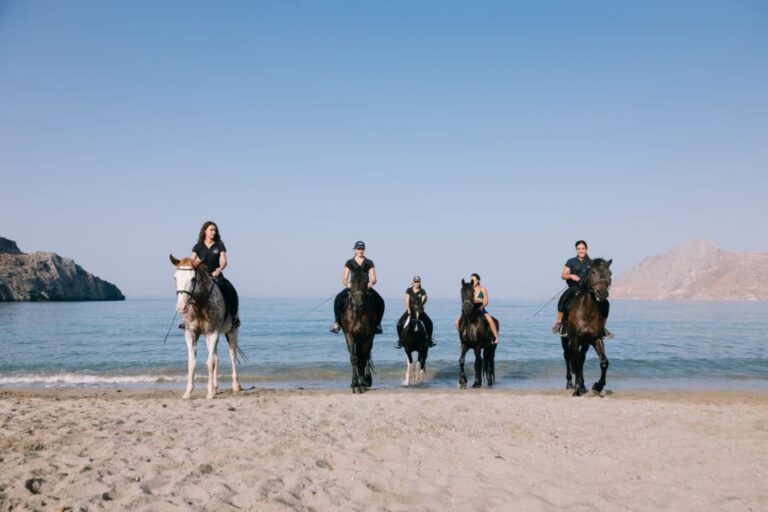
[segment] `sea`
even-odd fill
[[[132,299],[116,302],[0,303],[0,388],[100,387],[182,389],[186,381],[187,355],[183,332],[176,328],[175,297],[164,299]],[[605,344],[610,362],[607,390],[768,390],[768,302],[650,302],[613,300],[608,325],[616,336]],[[239,368],[244,388],[343,389],[350,385],[351,371],[343,335],[328,333],[333,319],[331,301],[323,304],[321,299],[241,299],[240,345],[247,358]],[[496,354],[497,389],[565,389],[565,369],[560,339],[549,332],[555,318],[554,303],[535,314],[543,306],[541,301],[495,300],[489,309],[501,322],[501,342]],[[459,373],[459,345],[453,322],[460,310],[459,300],[431,299],[427,309],[434,322],[437,346],[429,351],[425,388],[457,388]],[[393,348],[396,341],[395,323],[403,311],[402,299],[388,300],[382,334],[375,337],[373,355],[375,367],[374,388],[401,389],[406,362],[404,351]],[[219,342],[220,388],[231,386],[229,355],[224,337]],[[590,350],[584,367],[587,386],[599,378],[599,364],[594,350]],[[206,382],[206,344],[200,338],[196,382]],[[467,354],[468,379],[473,380],[473,355]]]

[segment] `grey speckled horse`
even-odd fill
[[[217,347],[220,334],[224,334],[228,343],[232,366],[233,393],[237,394],[240,390],[237,371],[238,341],[238,327],[233,327],[231,317],[226,312],[224,297],[203,263],[187,258],[180,260],[170,255],[170,261],[176,268],[175,275],[177,299],[176,311],[184,315],[185,335],[188,351],[188,375],[187,386],[183,398],[189,399],[193,390],[197,351],[197,343],[200,335],[205,336],[208,353],[207,365],[208,375],[207,398],[211,399],[215,397],[218,387],[218,366]]]

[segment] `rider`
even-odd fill
[[[476,273],[471,274],[471,280],[474,292],[474,307],[478,313],[483,314],[488,323],[494,337],[493,344],[499,343],[499,334],[496,324],[491,315],[487,312],[486,308],[489,303],[489,295],[487,289],[480,284],[480,276]],[[457,330],[459,330],[460,317],[456,319],[455,323]]]
[[[225,299],[229,312],[232,316],[234,327],[238,327],[240,323],[238,312],[238,306],[239,302],[237,293],[232,284],[223,276],[222,271],[228,264],[226,248],[221,239],[217,224],[211,221],[206,221],[201,228],[198,239],[192,250],[192,259],[204,263],[212,277],[219,287]]]
[[[576,252],[576,256],[567,260],[560,277],[567,282],[568,288],[561,296],[558,302],[556,323],[552,328],[552,334],[566,334],[563,324],[564,312],[577,293],[584,287],[582,281],[588,278],[591,268],[591,259],[587,253],[588,246],[586,241],[582,240],[578,240],[575,244]],[[605,338],[612,338],[613,334],[605,328]]]
[[[411,304],[422,303],[422,312],[420,316],[426,330],[428,345],[430,348],[436,345],[432,338],[433,328],[433,322],[423,309],[428,299],[426,291],[421,286],[421,279],[419,275],[413,277],[412,286],[406,290],[405,301],[406,311],[401,317],[397,325],[399,331],[403,328],[407,319],[411,313]],[[399,339],[394,348],[402,348],[401,340]]]
[[[374,306],[377,314],[377,321],[376,334],[382,334],[381,323],[385,307],[383,299],[373,288],[377,281],[374,262],[364,256],[366,247],[364,241],[357,241],[354,246],[354,257],[348,260],[345,264],[342,282],[345,287],[335,298],[334,305],[335,322],[330,326],[330,332],[337,333],[341,330],[341,316],[343,308],[351,287],[350,278],[352,272],[364,273],[368,275],[368,283],[369,293],[374,302]]]

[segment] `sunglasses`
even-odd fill
[[[365,251],[365,249],[363,248],[358,248],[355,250],[361,251]]]

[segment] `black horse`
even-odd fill
[[[344,333],[352,367],[352,377],[351,386],[354,393],[364,393],[372,384],[373,364],[371,360],[371,354],[376,327],[381,320],[377,314],[375,305],[368,288],[368,274],[353,271],[350,282],[350,291],[342,313],[342,329]]]
[[[464,368],[466,354],[469,349],[475,350],[475,381],[472,387],[479,388],[482,384],[484,375],[487,386],[492,387],[495,383],[495,356],[496,344],[493,344],[493,334],[484,314],[479,312],[474,303],[474,291],[471,283],[467,283],[462,279],[461,297],[462,301],[462,312],[459,321],[459,331],[461,347],[460,363],[460,378],[459,382],[461,389],[466,388],[467,380]],[[493,318],[498,331],[499,321]]]
[[[573,395],[580,396],[587,392],[584,383],[583,367],[586,355],[590,346],[594,347],[600,360],[601,376],[591,389],[598,394],[604,389],[609,362],[606,356],[603,338],[605,334],[605,325],[608,315],[608,299],[612,273],[609,267],[613,260],[592,259],[591,269],[584,285],[567,308],[566,335],[561,337],[567,371],[566,376],[567,381],[566,389],[575,389]],[[571,371],[575,379],[574,384]]]
[[[423,303],[419,301],[412,301],[410,304],[410,314],[405,321],[405,325],[398,324],[397,329],[400,342],[406,354],[408,360],[408,364],[404,382],[405,385],[417,384],[421,384],[425,375],[426,369],[426,363],[429,347],[428,336],[424,322],[421,318],[424,313]],[[418,366],[414,364],[412,355],[413,351],[418,353]]]

